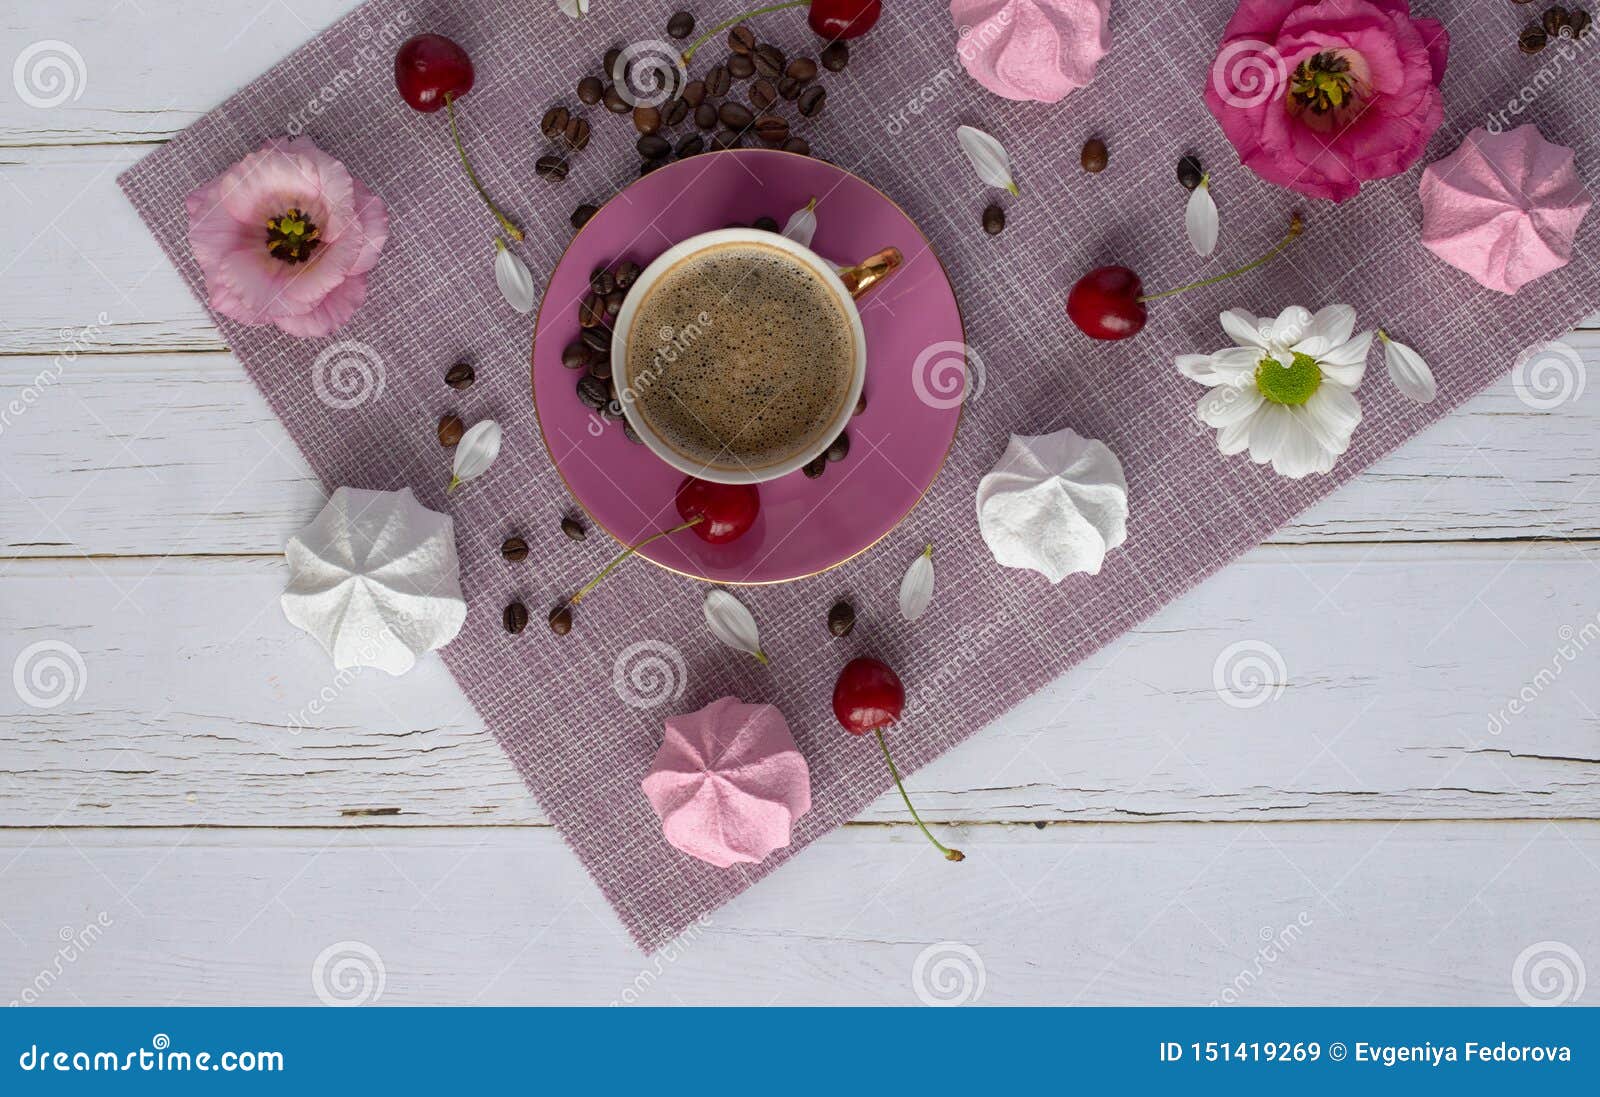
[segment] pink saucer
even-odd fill
[[[850,453],[814,481],[799,472],[759,485],[762,512],[754,528],[734,543],[714,547],[687,531],[654,542],[639,553],[667,569],[708,581],[733,584],[782,582],[812,575],[843,563],[878,542],[913,509],[937,476],[955,436],[964,381],[964,330],[952,287],[927,238],[897,205],[863,180],[819,159],[775,150],[736,150],[702,154],[670,165],[638,180],[612,199],[579,231],[552,273],[537,321],[532,363],[535,409],[547,450],[573,496],[595,522],[623,543],[632,543],[679,522],[672,497],[683,476],[580,403],[575,386],[582,372],[562,366],[562,349],[579,336],[578,311],[592,269],[629,258],[643,267],[675,242],[699,233],[768,216],[780,223],[815,196],[819,226],[812,247],[824,257],[846,266],[886,246],[899,247],[905,266],[859,301],[868,350],[865,411],[849,423]]]

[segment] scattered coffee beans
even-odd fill
[[[454,446],[459,443],[465,432],[465,428],[461,419],[454,415],[445,415],[439,421],[437,429],[438,442],[443,446],[448,447]]]
[[[997,235],[1003,231],[1006,220],[1005,211],[997,204],[990,204],[982,213],[982,225],[985,232],[991,235]]]
[[[566,178],[569,168],[568,162],[562,157],[555,155],[546,155],[540,157],[536,162],[536,173],[541,177],[553,182],[558,182]]]
[[[569,219],[574,229],[580,229],[599,211],[595,205],[584,203],[575,208]]]
[[[570,539],[576,541],[584,541],[586,537],[586,528],[572,517],[563,517],[560,524],[562,532]]]
[[[763,78],[753,82],[750,87],[748,96],[751,103],[757,110],[765,110],[771,107],[778,98],[778,91],[771,81]]]
[[[754,32],[746,25],[741,23],[733,27],[729,32],[727,38],[727,43],[731,51],[736,54],[747,55],[754,50],[756,43]]]
[[[578,82],[576,93],[579,101],[587,105],[592,105],[601,101],[605,91],[605,83],[596,76],[586,76]]]
[[[704,150],[705,142],[704,138],[698,134],[691,134],[684,137],[679,141],[674,150],[676,156],[681,159],[698,154]]]
[[[808,141],[802,137],[792,136],[781,147],[786,151],[803,155],[809,155],[810,151],[810,146]]]
[[[683,39],[692,34],[695,26],[695,19],[689,12],[679,11],[670,16],[667,26],[667,34],[676,39]]]
[[[750,125],[754,119],[753,113],[741,104],[732,101],[723,103],[719,110],[719,117],[723,125],[734,131],[741,131]]]
[[[609,398],[609,390],[605,381],[586,373],[577,383],[577,392],[581,403],[592,410],[599,411],[606,403]]]
[[[451,366],[445,376],[445,381],[448,386],[457,390],[465,389],[471,386],[475,379],[475,371],[469,363],[461,362]]]
[[[791,77],[785,76],[777,82],[777,90],[780,97],[787,101],[793,101],[797,99],[803,87],[801,82]]]
[[[694,115],[694,124],[702,130],[711,130],[718,124],[718,113],[716,107],[708,102],[704,102],[695,108]]]
[[[825,454],[817,457],[803,467],[803,474],[810,479],[816,479],[822,476],[826,468],[827,458]]]
[[[704,78],[705,92],[713,98],[719,98],[726,95],[731,86],[731,76],[726,65],[719,64],[710,69]]]
[[[802,83],[809,82],[818,75],[818,67],[816,61],[809,58],[797,58],[790,61],[785,70],[785,75]]]
[[[571,631],[573,619],[570,607],[564,604],[554,607],[550,612],[548,621],[551,631],[557,635],[566,635]]]
[[[590,127],[588,122],[578,117],[572,117],[568,122],[563,133],[563,138],[570,149],[574,151],[580,151],[586,147],[590,138]]]
[[[833,72],[843,71],[847,66],[849,58],[849,49],[846,43],[842,40],[832,42],[822,50],[820,57],[823,67]]]
[[[593,328],[599,326],[603,318],[604,306],[601,300],[591,293],[585,296],[580,306],[579,314],[580,324],[583,328]]]
[[[775,233],[779,231],[779,225],[775,218],[768,216],[762,216],[754,221],[751,227],[758,230],[771,232]]]
[[[1523,53],[1532,54],[1542,51],[1547,43],[1547,34],[1541,25],[1533,24],[1523,30],[1519,36],[1518,45]]]
[[[635,127],[640,134],[655,134],[661,127],[661,113],[657,107],[640,105],[634,108],[632,114]]]
[[[528,622],[529,616],[525,605],[519,601],[514,601],[507,606],[503,613],[503,624],[506,631],[511,634],[518,634],[524,630]]]
[[[662,106],[661,111],[662,125],[669,127],[676,126],[682,122],[688,114],[689,106],[683,98],[674,98],[669,100]]]
[[[797,107],[801,114],[807,117],[814,117],[822,111],[826,100],[826,90],[822,86],[814,84],[805,87],[798,96]]]
[[[588,365],[591,357],[590,353],[582,342],[574,342],[568,344],[562,351],[562,365],[569,369],[579,369]]]
[[[755,131],[758,137],[766,144],[770,146],[779,146],[789,137],[789,126],[786,120],[779,115],[765,114],[755,120]]]
[[[657,133],[647,133],[639,137],[636,147],[640,155],[646,159],[653,159],[667,155],[672,147],[669,141]]]
[[[726,64],[728,73],[732,79],[742,80],[750,77],[756,72],[756,65],[751,56],[744,54],[735,54],[729,58]]]
[[[1080,157],[1080,162],[1084,171],[1091,173],[1100,173],[1108,166],[1108,151],[1104,141],[1098,138],[1092,138],[1083,145]]]
[[[755,69],[763,76],[774,79],[782,75],[785,65],[785,56],[779,48],[769,43],[764,43],[756,47],[752,55]]]
[[[848,455],[850,446],[848,433],[841,433],[823,454],[828,462],[841,462]]]
[[[529,553],[529,546],[525,540],[517,536],[512,536],[504,541],[501,547],[501,554],[504,559],[511,562],[520,562],[526,559]]]
[[[1203,168],[1198,158],[1191,154],[1183,156],[1179,161],[1176,169],[1178,182],[1187,190],[1191,191],[1198,187],[1203,177]]]
[[[843,637],[848,635],[853,629],[855,622],[855,612],[852,605],[843,599],[833,605],[829,611],[827,619],[828,629],[831,634],[836,637]]]
[[[550,108],[545,114],[541,122],[541,131],[548,138],[554,139],[561,136],[571,118],[567,109],[560,106]]]

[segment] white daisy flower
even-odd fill
[[[1284,310],[1274,321],[1236,308],[1220,314],[1221,326],[1235,344],[1209,355],[1184,355],[1175,360],[1181,374],[1212,389],[1198,404],[1197,417],[1216,431],[1219,451],[1230,455],[1248,451],[1253,462],[1272,465],[1277,474],[1296,479],[1331,470],[1337,458],[1346,451],[1362,413],[1354,394],[1363,377],[1374,331],[1354,334],[1355,310],[1347,305],[1332,305],[1313,314],[1298,305]]]

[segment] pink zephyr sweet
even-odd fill
[[[779,711],[771,705],[747,704],[730,695],[713,702],[701,710],[665,720],[665,738],[641,787],[662,822],[665,839],[677,849],[719,867],[762,861],[771,852],[789,844],[792,823],[811,807],[809,769]]]
[[[1098,62],[1110,48],[1108,24],[1110,0],[951,0],[950,11],[959,33],[958,56],[969,74],[989,91],[1008,99],[1054,103],[1093,80]]]
[[[1455,152],[1425,168],[1420,187],[1423,210],[1423,244],[1441,258],[1491,289],[1508,294],[1570,261],[1575,234],[1592,201],[1577,174],[1573,150],[1547,141],[1533,124],[1526,124],[1509,132],[1491,134],[1484,128],[1473,129]]]

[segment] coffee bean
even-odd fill
[[[529,553],[529,546],[523,538],[516,536],[512,536],[504,541],[500,550],[504,559],[511,562],[520,562],[526,559]]]
[[[1566,29],[1572,38],[1577,39],[1584,35],[1591,25],[1592,21],[1590,13],[1583,9],[1573,9],[1569,15]]]
[[[601,266],[591,272],[590,281],[590,288],[595,295],[603,297],[616,288],[614,276],[607,267]]]
[[[704,150],[705,142],[703,137],[698,134],[690,134],[679,141],[674,150],[676,156],[681,159],[698,154]]]
[[[573,151],[580,151],[586,147],[589,142],[591,132],[589,123],[584,119],[573,117],[568,122],[563,134],[564,140]]]
[[[632,426],[630,422],[624,419],[622,423],[622,428],[624,436],[629,442],[636,444],[643,444],[643,440],[637,433]]]
[[[804,138],[796,136],[792,136],[782,144],[783,150],[801,155],[810,155],[810,146],[808,141]]]
[[[812,117],[820,113],[825,105],[826,97],[826,89],[820,85],[812,84],[804,88],[797,99],[797,108],[801,114],[807,117]]]
[[[740,55],[749,55],[756,46],[756,38],[754,33],[747,25],[740,23],[730,30],[727,37],[727,45],[733,53]]]
[[[465,432],[465,428],[461,419],[454,415],[445,415],[439,421],[437,428],[437,435],[439,443],[443,446],[448,447],[454,446],[459,443]]]
[[[818,67],[816,61],[809,58],[795,58],[789,62],[785,70],[785,75],[804,83],[809,82],[818,75]]]
[[[667,101],[661,108],[662,125],[669,127],[674,127],[681,123],[687,115],[689,107],[686,101],[681,98],[674,98]]]
[[[503,624],[506,631],[511,634],[518,634],[524,630],[528,622],[529,616],[525,605],[519,601],[508,604],[503,613]]]
[[[602,417],[611,421],[616,421],[624,418],[624,410],[619,400],[613,398],[606,403],[600,410]]]
[[[1176,172],[1179,183],[1185,189],[1191,191],[1198,187],[1204,175],[1202,166],[1198,158],[1192,155],[1184,155],[1178,162]]]
[[[634,107],[612,86],[608,85],[603,94],[603,102],[609,112],[616,114],[626,114],[631,112]]]
[[[990,204],[982,213],[982,224],[985,232],[991,235],[997,235],[1004,230],[1006,220],[1005,211],[997,204]]]
[[[564,180],[568,173],[569,165],[565,159],[556,155],[546,155],[539,158],[536,162],[536,173],[541,177],[553,182]]]
[[[1108,151],[1104,141],[1098,138],[1092,138],[1083,145],[1080,156],[1080,162],[1084,171],[1091,173],[1098,173],[1104,170],[1108,164]]]
[[[670,163],[669,157],[664,156],[657,158],[644,161],[640,164],[638,175],[642,177],[650,173],[666,166]]]
[[[785,63],[785,57],[782,51],[776,46],[769,43],[764,43],[756,47],[752,55],[755,69],[763,76],[774,79],[783,75]]]
[[[648,133],[641,136],[636,143],[636,147],[640,155],[647,160],[665,156],[672,148],[671,143],[657,133]]]
[[[585,374],[579,380],[576,387],[579,400],[584,406],[597,411],[604,406],[609,398],[609,390],[605,380],[596,378],[589,374]]]
[[[632,114],[635,127],[640,134],[654,134],[661,128],[661,113],[656,107],[640,105],[634,108]]]
[[[612,366],[609,355],[597,355],[590,364],[588,372],[599,380],[608,382],[612,381]]]
[[[742,54],[735,54],[729,58],[726,64],[729,75],[734,79],[741,80],[751,77],[755,72],[757,68],[755,61],[748,55]]]
[[[740,134],[731,130],[723,129],[716,132],[712,138],[712,144],[716,149],[721,150],[738,149],[741,145],[742,139]]]
[[[754,221],[751,227],[758,230],[772,232],[779,232],[779,227],[778,222],[773,218],[769,216],[762,216]]]
[[[849,58],[849,49],[845,41],[840,40],[832,42],[823,49],[820,56],[823,67],[833,72],[843,71],[847,66]]]
[[[562,354],[562,365],[569,369],[578,369],[587,366],[592,358],[588,349],[580,342],[573,342],[564,347]]]
[[[726,95],[731,86],[731,78],[728,68],[724,65],[718,64],[708,71],[704,79],[705,88],[708,95],[714,98],[719,98]]]
[[[570,607],[564,604],[554,607],[550,612],[548,621],[551,631],[557,635],[566,635],[571,631],[573,620]]]
[[[601,359],[608,359],[613,337],[609,329],[601,326],[583,329],[579,342],[589,351],[589,360],[592,372]]]
[[[595,205],[585,203],[578,206],[574,209],[569,219],[573,229],[580,229],[599,211]]]
[[[550,108],[545,114],[541,122],[541,130],[546,137],[553,139],[561,136],[571,118],[567,109],[560,106]]]
[[[581,303],[579,312],[580,324],[583,328],[592,328],[601,324],[603,317],[603,302],[591,293],[586,295]]]
[[[777,90],[771,82],[763,78],[752,83],[748,95],[751,104],[760,110],[765,110],[771,107],[778,97]]]
[[[754,116],[752,112],[741,104],[733,102],[724,102],[719,110],[719,117],[723,125],[734,131],[742,131],[754,121]]]
[[[461,362],[451,366],[445,376],[445,383],[453,389],[462,390],[471,386],[475,379],[475,371],[469,363]]]
[[[671,16],[667,25],[667,33],[672,37],[680,40],[688,37],[694,31],[695,19],[690,13],[683,11],[678,11]]]
[[[586,76],[579,81],[577,87],[577,96],[581,102],[587,105],[592,105],[598,103],[604,95],[605,85],[603,81],[597,77],[591,76]]]
[[[624,260],[616,265],[614,275],[617,286],[625,291],[632,286],[641,272],[640,266],[636,263],[629,260]]]
[[[816,479],[821,477],[826,469],[827,461],[826,454],[817,457],[803,467],[802,471],[808,479]]]
[[[605,304],[607,316],[613,317],[619,313],[626,296],[625,290],[614,289],[606,295]]]
[[[851,416],[859,416],[866,410],[867,404],[867,399],[864,391],[859,398]]]
[[[697,79],[686,84],[681,96],[690,108],[698,107],[706,99],[706,88],[703,80]]]
[[[602,65],[603,71],[607,78],[615,81],[616,77],[614,70],[622,52],[620,48],[614,47],[605,52],[602,58]]]
[[[780,116],[768,114],[764,114],[755,121],[755,132],[764,143],[770,146],[779,146],[789,137],[789,126],[786,120]]]
[[[1544,29],[1539,24],[1532,24],[1522,31],[1518,39],[1518,44],[1521,51],[1527,54],[1532,54],[1542,51],[1547,43],[1547,35]]]
[[[780,97],[787,101],[793,101],[797,99],[803,87],[801,82],[793,78],[785,76],[777,82],[777,90]]]
[[[848,601],[840,600],[831,607],[828,614],[827,623],[829,632],[836,637],[843,637],[848,635],[853,629],[855,622],[855,611]]]
[[[703,130],[710,130],[718,124],[718,113],[716,107],[707,101],[695,108],[694,115],[695,126]]]
[[[1541,21],[1543,27],[1549,37],[1558,37],[1563,29],[1568,26],[1569,14],[1565,7],[1556,4],[1543,13]]]
[[[840,462],[848,455],[850,447],[849,437],[847,433],[841,433],[823,454],[828,462]]]

